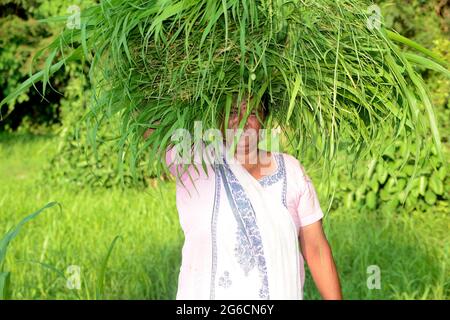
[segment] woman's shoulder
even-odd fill
[[[303,165],[302,164],[298,159],[290,154],[283,152],[277,152],[277,154],[281,156],[283,158],[286,169],[288,171],[297,175],[304,176],[306,176],[306,172]]]

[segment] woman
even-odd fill
[[[191,165],[184,171],[180,170],[183,166],[176,160],[180,156],[173,147],[166,154],[166,161],[171,173],[177,177],[176,201],[181,226],[185,236],[178,284],[177,299],[303,299],[304,258],[308,265],[315,283],[323,299],[342,299],[338,276],[329,245],[323,231],[321,221],[323,214],[313,184],[298,161],[290,155],[276,152],[267,152],[258,148],[260,130],[268,108],[262,105],[248,116],[234,154],[229,154],[232,139],[247,109],[246,99],[240,104],[233,103],[228,123],[231,133],[226,134],[218,157],[203,170],[197,170]]]

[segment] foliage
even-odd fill
[[[388,138],[377,146],[382,151],[382,158],[375,157],[364,162],[350,175],[352,171],[346,164],[350,162],[349,157],[343,156],[340,160],[334,176],[336,192],[332,209],[342,206],[349,208],[356,207],[368,210],[377,210],[397,212],[403,210],[409,213],[417,211],[424,213],[430,208],[435,212],[450,213],[449,201],[450,195],[450,173],[448,169],[450,165],[450,145],[449,141],[450,125],[450,79],[437,72],[422,69],[421,72],[431,92],[431,98],[435,107],[439,128],[442,134],[443,151],[447,155],[443,161],[436,154],[436,149],[426,156],[424,151],[421,157],[422,165],[417,169],[413,160],[418,157],[406,149],[407,142],[401,136],[397,139]],[[436,29],[441,24],[437,18],[417,21],[417,17],[424,17],[425,8],[429,8],[430,3],[423,3],[424,8],[411,12],[409,7],[404,11],[400,10],[402,3],[397,3],[398,10],[389,11],[385,18],[389,20],[397,20],[391,18],[401,15],[401,21],[415,21],[411,24],[410,35],[419,39],[424,39],[429,36],[429,32],[423,28],[427,25]],[[448,38],[449,32],[445,29],[441,32],[436,31],[435,38],[432,42],[434,51],[450,64],[450,42]],[[404,161],[405,153],[409,153],[410,160]],[[427,143],[432,143],[429,139]]]
[[[443,1],[439,0],[402,0],[398,1],[388,0],[377,1],[381,6],[386,25],[396,30],[403,35],[416,41],[429,48],[434,46],[433,41],[441,36],[448,36],[450,31],[450,6]]]
[[[10,286],[10,272],[5,272],[5,267],[6,253],[9,245],[14,238],[16,238],[19,232],[24,225],[28,222],[34,219],[43,211],[54,206],[59,203],[51,202],[46,205],[40,209],[22,219],[19,223],[8,231],[0,240],[0,300],[4,300],[9,298],[11,289]]]
[[[17,98],[17,103],[23,103],[24,108],[15,106],[15,111],[24,110],[26,116],[16,116],[21,124],[17,129],[22,132],[41,132],[39,125],[49,119],[61,125],[59,128],[54,126],[50,130],[60,135],[59,152],[52,156],[44,173],[44,183],[70,184],[82,187],[87,185],[112,187],[118,185],[148,186],[149,182],[148,178],[156,176],[154,165],[146,163],[147,158],[137,160],[136,169],[130,167],[131,158],[127,155],[125,163],[121,164],[119,151],[129,149],[131,144],[125,141],[123,146],[117,145],[118,136],[114,133],[120,131],[120,117],[105,117],[104,123],[95,127],[95,131],[88,134],[89,124],[84,116],[89,110],[89,101],[85,98],[90,95],[89,87],[82,75],[84,68],[81,64],[71,64],[66,66],[64,72],[54,76],[52,85],[64,96],[46,94],[47,99],[53,102],[48,104],[32,89]],[[5,9],[0,20],[6,27],[0,29],[0,41],[9,44],[0,50],[0,69],[9,73],[0,79],[8,82],[1,85],[5,95],[19,84],[28,73],[32,55],[62,28],[60,24],[38,23],[36,19],[52,17],[67,13],[67,1],[15,1],[1,0],[0,5]],[[449,61],[450,43],[448,39],[448,30],[445,26],[448,21],[437,16],[434,11],[438,1],[380,1],[386,25],[413,39],[430,47],[439,56]],[[439,128],[444,134],[441,139],[445,148],[449,149],[448,140],[450,111],[449,100],[450,79],[444,75],[424,68],[417,67],[431,92],[431,98],[436,110]],[[318,156],[309,152],[306,160],[304,150],[288,140],[285,150],[295,154],[309,164]],[[73,2],[83,8],[93,3],[93,1]],[[433,172],[429,162],[423,160],[424,171]],[[13,128],[18,126],[3,120],[0,125]],[[347,187],[355,196],[358,186],[353,184]],[[345,163],[350,162],[351,156],[345,156],[340,162]],[[96,142],[95,148],[89,143],[94,137],[95,132]],[[132,180],[132,169],[136,172],[136,180]],[[151,121],[145,121],[140,127],[148,126]],[[291,130],[291,136],[302,129]],[[396,159],[404,156],[401,154],[395,154]],[[436,155],[428,155],[434,159]],[[384,163],[381,158],[378,163]]]
[[[408,152],[403,141],[396,141],[387,148],[380,160],[373,159],[366,167],[356,170],[352,176],[348,175],[349,170],[343,163],[335,180],[339,182],[338,191],[334,199],[333,210],[341,206],[348,208],[359,208],[367,210],[380,210],[384,212],[397,212],[401,210],[410,213],[414,211],[425,212],[431,207],[436,211],[449,214],[450,176],[448,163],[442,163],[434,151],[415,172],[415,165],[413,159],[406,162],[397,156]],[[416,157],[412,153],[411,158]]]
[[[130,156],[133,174],[141,159],[148,160],[149,167],[155,163],[158,174],[166,170],[162,158],[174,130],[182,128],[192,132],[194,120],[201,120],[205,127],[217,127],[223,113],[228,114],[232,92],[247,90],[256,96],[256,104],[265,92],[271,96],[272,111],[266,125],[280,125],[288,135],[287,139],[295,155],[299,155],[303,147],[310,146],[329,162],[333,159],[342,139],[350,140],[351,152],[360,153],[371,149],[374,140],[381,139],[386,128],[396,128],[396,134],[406,134],[420,140],[428,133],[432,134],[437,152],[441,153],[440,140],[433,109],[427,90],[420,76],[414,69],[415,64],[449,74],[450,72],[435,62],[414,54],[404,54],[395,42],[406,44],[446,66],[438,56],[417,44],[385,28],[368,28],[367,1],[312,1],[307,5],[298,1],[183,1],[115,1],[102,2],[83,11],[81,29],[66,29],[49,47],[44,69],[33,76],[2,102],[11,101],[35,81],[43,80],[43,95],[50,76],[71,61],[90,61],[90,80],[95,94],[87,122],[93,137],[108,118],[119,116],[121,124],[117,145],[120,160]],[[150,126],[157,130],[142,144],[142,134]]]
[[[144,166],[139,166],[135,181],[132,178],[129,166],[126,162],[124,166],[118,166],[117,150],[114,140],[119,130],[118,119],[111,118],[106,124],[97,130],[97,144],[94,150],[89,142],[90,137],[83,117],[88,109],[86,97],[90,94],[86,87],[86,79],[80,73],[80,67],[74,65],[69,72],[71,76],[65,91],[65,95],[61,102],[61,118],[64,124],[54,131],[59,140],[56,153],[52,154],[41,177],[43,183],[50,183],[56,186],[76,186],[80,188],[88,187],[104,187],[123,186],[146,187],[149,183],[148,179],[153,175],[146,171]],[[122,169],[122,175],[117,171]]]
[[[429,48],[448,62],[450,62],[450,6],[445,1],[435,0],[430,1],[416,0],[403,1],[380,1],[384,18],[386,25],[395,29],[401,34],[418,42]],[[444,134],[442,138],[444,143],[448,141],[448,132],[450,132],[449,122],[450,116],[449,110],[450,96],[450,79],[439,73],[425,69],[419,68],[420,71],[430,91],[433,104],[436,108],[436,112],[441,130]]]
[[[121,178],[117,173],[118,167],[112,158],[116,153],[111,138],[114,134],[109,123],[98,132],[97,160],[87,140],[86,129],[82,119],[88,108],[85,97],[89,95],[88,87],[83,74],[83,66],[78,64],[68,64],[52,78],[52,89],[46,95],[44,100],[35,88],[29,88],[9,104],[9,109],[2,108],[2,121],[0,121],[0,130],[15,131],[19,133],[32,132],[36,134],[51,133],[60,135],[59,152],[49,159],[48,170],[44,170],[44,183],[52,182],[57,185],[75,184],[81,187],[87,185],[108,187],[122,183],[131,185],[129,166],[125,165],[121,170],[125,172]],[[66,15],[69,6],[67,1],[57,0],[21,1],[1,0],[0,5],[2,12],[0,19],[0,97],[5,97],[29,76],[33,58],[41,48],[47,45],[61,29],[61,24],[39,22],[40,19]],[[147,186],[142,170],[140,169],[136,185]],[[82,7],[96,2],[83,0],[70,3]],[[42,68],[44,61],[37,59],[35,67]],[[42,90],[41,84],[36,84],[37,89]]]
[[[48,31],[44,26],[38,23],[34,19],[24,20],[17,16],[7,16],[0,19],[0,95],[4,97],[13,91],[29,75],[31,58],[37,51],[40,47],[44,46],[48,36]],[[15,129],[20,125],[23,118],[32,118],[38,124],[42,124],[46,122],[51,123],[57,120],[58,97],[54,95],[47,96],[48,102],[40,103],[41,98],[37,91],[33,89],[24,92],[9,104],[9,108],[2,108],[2,119],[0,126],[3,130],[7,128]],[[63,86],[63,79],[57,76],[52,82],[56,88]]]
[[[90,110],[89,87],[82,74],[87,70],[78,61],[61,67],[63,72],[54,74],[52,85],[64,94],[55,99],[45,94],[50,103],[42,102],[39,93],[27,89],[11,103],[16,111],[26,107],[15,135],[0,134],[0,192],[2,196],[2,211],[0,215],[0,235],[12,228],[12,221],[55,198],[65,206],[65,213],[57,217],[44,215],[28,226],[20,241],[11,246],[6,257],[7,272],[0,272],[0,293],[10,293],[14,299],[89,299],[97,297],[108,299],[171,299],[175,297],[177,268],[180,262],[182,235],[177,219],[173,184],[154,180],[159,189],[122,189],[115,186],[132,183],[131,169],[127,164],[120,166],[122,151],[134,146],[127,141],[117,145],[117,133],[123,135],[120,117],[108,116],[95,123],[95,132],[86,114]],[[373,144],[381,156],[370,154],[368,164],[361,155],[350,150],[351,156],[340,152],[330,181],[336,191],[330,199],[319,189],[323,210],[333,212],[324,218],[324,228],[333,250],[346,299],[449,299],[450,285],[448,280],[449,246],[449,161],[443,163],[436,150],[421,150],[423,145],[432,145],[432,139],[416,140],[411,127],[396,137],[397,131],[386,130],[384,139]],[[0,67],[2,96],[7,94],[27,77],[31,55],[60,28],[40,25],[34,20],[66,13],[66,1],[50,1],[0,0],[1,11],[0,18]],[[384,8],[387,25],[432,49],[436,55],[450,63],[450,40],[444,25],[450,20],[437,19],[433,9],[437,1],[401,0]],[[415,70],[421,74],[429,89],[440,131],[444,154],[449,156],[450,80],[439,72],[416,66]],[[25,134],[41,122],[40,115],[47,119],[55,116],[61,124],[54,138]],[[69,290],[59,273],[73,263],[82,267],[82,290]],[[367,290],[367,265],[380,265],[382,272],[382,289]],[[288,140],[287,148],[305,164],[308,171],[317,160],[314,152],[301,153],[302,148]],[[145,162],[136,160],[137,185],[146,187],[150,184],[146,177],[154,173]],[[174,128],[188,120],[180,106],[174,116],[169,109],[167,123],[175,122]],[[121,21],[125,27],[132,22],[133,14],[120,16],[118,12],[113,12],[106,24]],[[308,273],[304,292],[307,299],[320,297],[313,287],[312,278]],[[133,128],[137,141],[152,119],[142,118]],[[122,45],[110,48],[126,49],[120,27],[109,35]],[[191,120],[209,109],[200,103],[206,95],[193,105],[197,109]],[[122,234],[121,244],[110,254],[115,242],[110,240],[113,234]],[[290,121],[303,114],[297,106],[308,106],[304,101],[295,106]],[[168,34],[168,23],[162,23],[158,38]],[[304,129],[303,124],[289,129],[291,135]],[[362,157],[361,165],[352,167],[353,157]],[[97,137],[96,150],[90,143],[94,131]],[[120,62],[126,61],[118,51],[113,51]],[[109,76],[92,73],[104,81]],[[341,148],[346,150],[346,141],[340,141]],[[416,158],[416,146],[423,153]],[[37,59],[37,66],[43,67],[42,60]],[[40,180],[36,176],[39,171],[44,175]],[[16,128],[11,123],[2,128]],[[104,277],[107,263],[109,276]],[[333,53],[329,52],[328,59],[333,60]],[[48,267],[36,269],[35,264]],[[315,148],[317,141],[310,138]],[[10,272],[15,276],[10,283]]]
[[[68,6],[65,0],[38,0],[32,1],[10,0],[0,0],[0,99],[4,98],[12,92],[24,81],[30,76],[33,58],[40,50],[51,42],[55,35],[61,31],[61,26],[49,23],[41,23],[39,19],[65,14]],[[38,91],[33,88],[24,90],[20,95],[1,108],[0,131],[25,130],[37,132],[45,131],[45,127],[50,126],[49,131],[53,125],[61,123],[59,106],[69,75],[63,69],[52,78],[51,84],[52,88],[44,98],[39,93],[42,89],[41,84],[35,84]],[[83,0],[74,2],[81,6],[95,2]],[[38,59],[35,63],[35,67],[42,68],[44,61]]]

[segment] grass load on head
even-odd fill
[[[218,128],[230,110],[233,94],[255,97],[246,115],[258,104],[264,95],[269,97],[269,115],[265,120],[265,126],[282,128],[284,146],[298,157],[308,147],[330,163],[344,142],[348,150],[357,154],[368,152],[380,154],[384,151],[374,147],[377,140],[406,134],[407,139],[418,141],[415,148],[422,148],[421,139],[432,134],[436,149],[440,152],[440,139],[430,98],[422,79],[414,68],[419,65],[450,75],[447,63],[425,48],[384,27],[370,2],[361,0],[261,1],[233,0],[109,0],[82,11],[79,28],[65,29],[39,56],[46,56],[45,68],[32,76],[0,104],[6,103],[37,81],[44,81],[44,95],[50,76],[71,60],[87,62],[92,89],[92,101],[85,119],[92,130],[95,144],[95,132],[109,117],[119,117],[121,124],[117,137],[122,162],[127,154],[134,166],[145,156],[158,172],[166,171],[163,158],[175,129],[186,129],[193,133],[194,121],[202,121],[203,128]],[[143,133],[151,127],[155,132],[143,141]],[[415,49],[416,53],[402,51],[399,44]]]

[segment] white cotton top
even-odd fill
[[[187,172],[177,179],[176,194],[176,201],[180,223],[185,237],[182,253],[182,261],[178,281],[178,287],[176,299],[210,299],[212,247],[211,232],[211,218],[217,193],[224,194],[223,186],[217,186],[213,166],[207,166],[207,175],[202,169],[198,172],[191,165]],[[323,218],[323,212],[320,206],[316,191],[311,180],[298,160],[286,153],[272,152],[277,164],[277,168],[271,175],[265,176],[258,180],[267,192],[267,196],[279,201],[287,208],[296,227],[298,237],[301,228],[311,224]],[[166,162],[172,174],[176,175],[176,166],[172,165],[174,156],[173,148],[166,153]],[[300,253],[299,270],[302,288],[305,280],[304,263],[303,258]],[[190,174],[195,186],[191,183]]]

